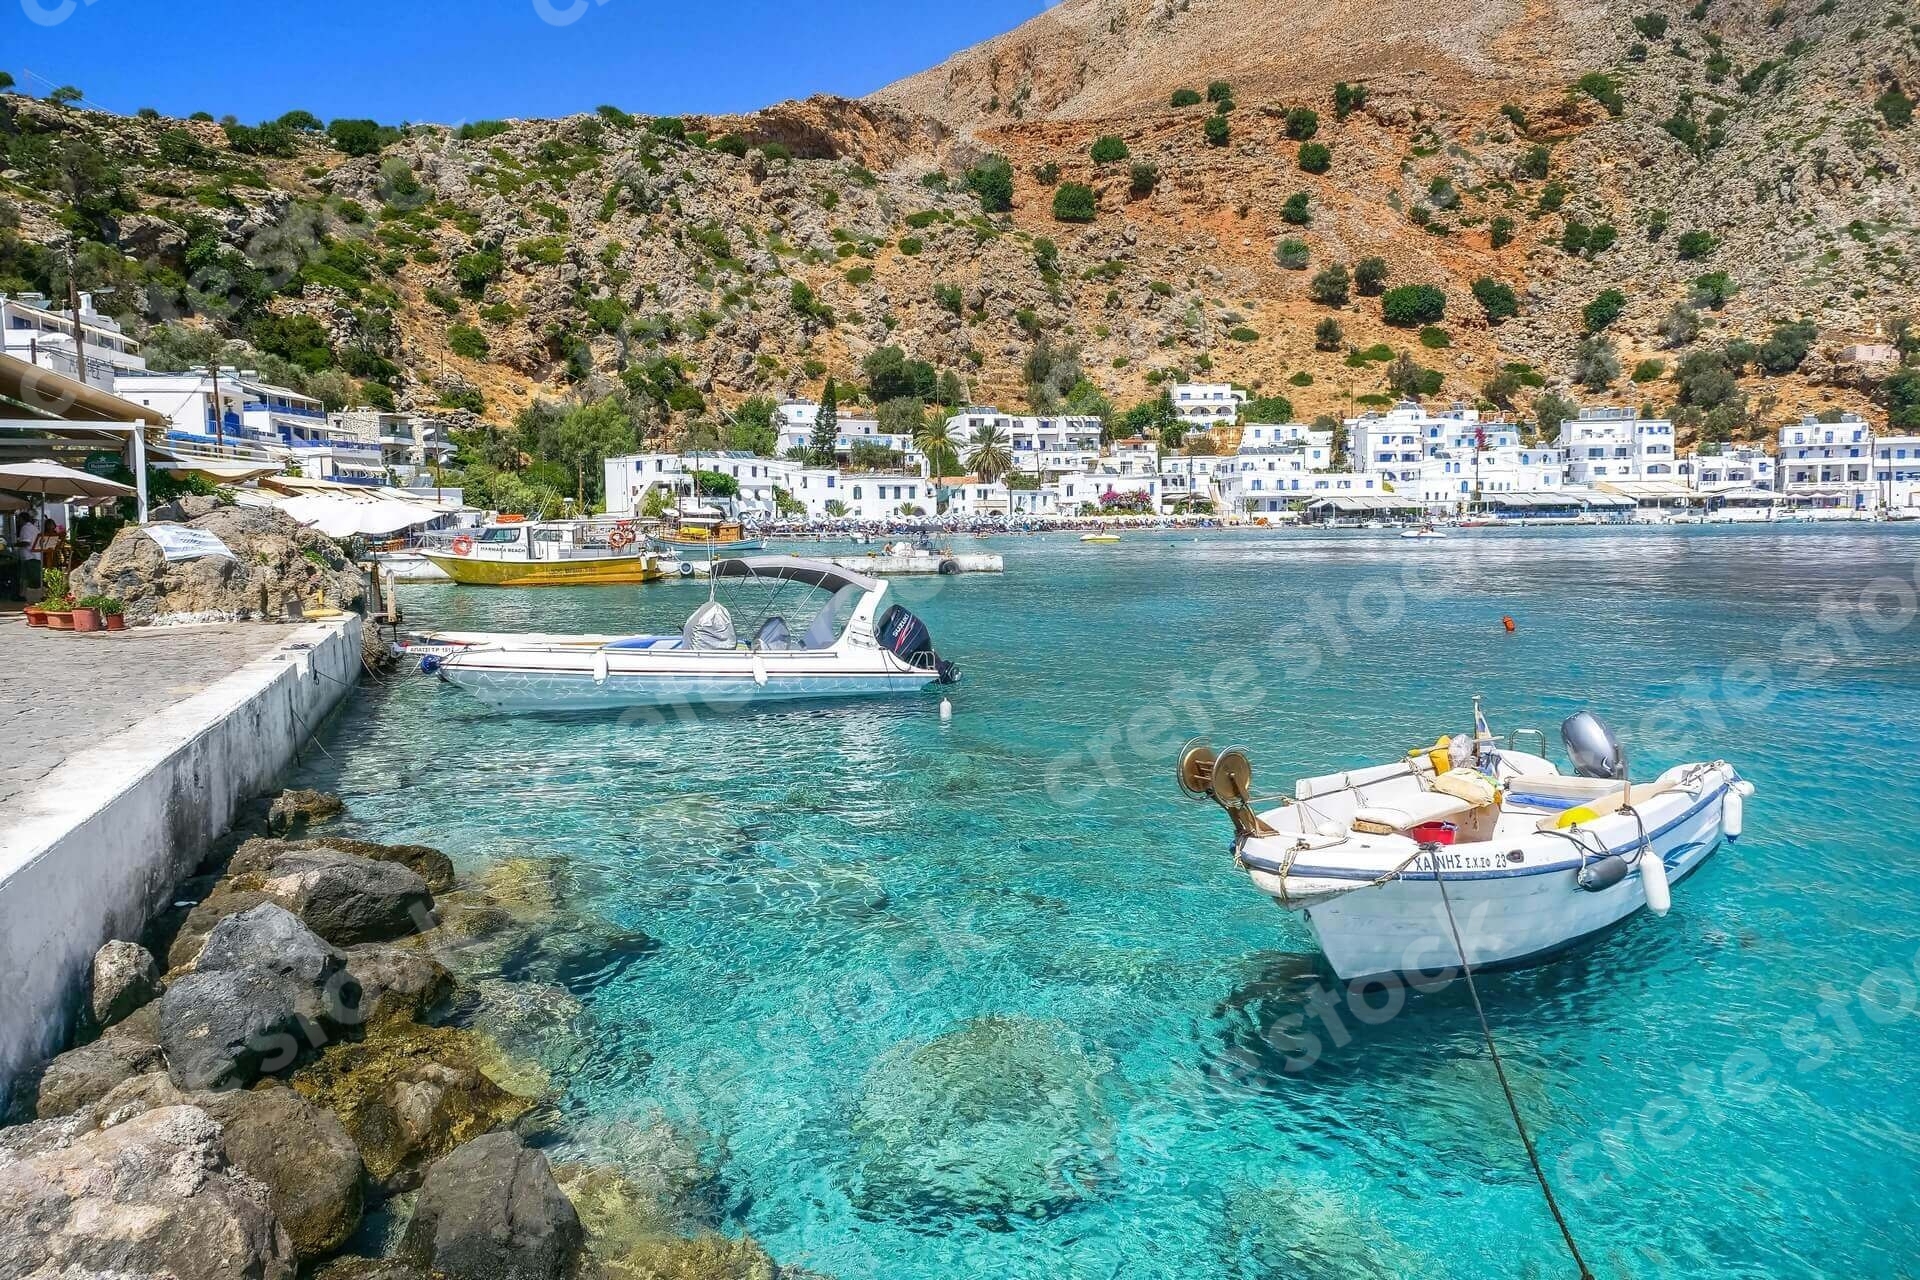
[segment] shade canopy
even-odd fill
[[[440,512],[413,503],[381,498],[358,500],[321,494],[304,494],[276,504],[299,523],[310,526],[331,537],[346,537],[355,535],[382,536],[428,524],[440,517]]]
[[[136,496],[136,488],[49,461],[0,465],[0,491],[17,495],[65,500],[98,501]]]
[[[721,559],[714,561],[711,573],[717,578],[740,578],[797,582],[833,592],[852,585],[866,592],[878,589],[883,585],[878,580],[841,567],[828,561],[788,556],[763,556]]]

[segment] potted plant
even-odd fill
[[[105,629],[110,632],[127,630],[124,603],[116,597],[106,596],[95,597],[95,606],[102,615]]]
[[[93,632],[103,629],[109,606],[119,607],[119,602],[109,597],[96,594],[79,598],[73,609],[74,631],[79,632]]]
[[[73,602],[70,597],[62,595],[55,597],[49,597],[41,603],[45,611],[46,623],[50,630],[65,631],[75,630],[72,612]]]

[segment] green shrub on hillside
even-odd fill
[[[1056,190],[1052,205],[1052,215],[1057,221],[1085,223],[1093,221],[1097,213],[1097,202],[1092,188],[1082,183],[1064,183]]]
[[[1389,290],[1382,296],[1382,315],[1386,323],[1400,327],[1414,327],[1439,321],[1444,316],[1446,301],[1444,292],[1438,287],[1424,284],[1402,286]]]
[[[1202,96],[1198,91],[1188,88],[1182,88],[1174,91],[1171,96],[1170,103],[1173,108],[1180,108],[1200,104],[1203,100]]]
[[[1325,144],[1317,142],[1305,142],[1299,148],[1297,155],[1297,164],[1301,170],[1314,174],[1323,174],[1330,168],[1331,156],[1330,150]]]
[[[1115,135],[1103,135],[1095,140],[1090,149],[1091,158],[1094,163],[1103,165],[1120,161],[1128,158],[1130,151],[1124,140]]]

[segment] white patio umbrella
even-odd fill
[[[16,495],[88,502],[135,496],[136,488],[45,460],[0,465],[0,491]]]
[[[300,523],[310,526],[331,537],[345,537],[354,535],[385,536],[403,529],[427,524],[437,518],[439,513],[411,503],[387,499],[366,499],[318,494],[303,494],[276,505]]]
[[[0,514],[9,514],[21,512],[29,509],[30,504],[19,498],[0,492]]]

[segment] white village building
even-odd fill
[[[83,291],[78,296],[84,363],[76,359],[72,311],[54,306],[45,296],[36,293],[0,294],[0,335],[5,354],[55,373],[76,378],[99,390],[114,391],[117,374],[142,371],[147,367],[139,343],[124,333],[117,321],[95,310],[93,294]]]
[[[1191,426],[1205,428],[1234,424],[1248,398],[1246,393],[1228,384],[1182,384],[1172,386],[1170,393],[1174,409],[1180,420]]]

